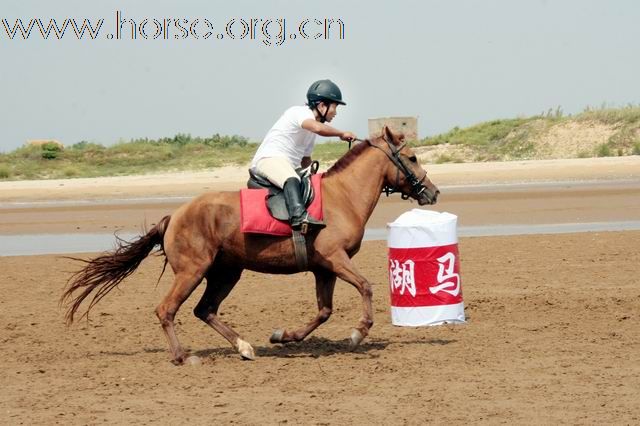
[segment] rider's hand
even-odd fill
[[[343,132],[341,136],[340,137],[341,140],[346,141],[353,141],[357,139],[357,137],[354,133],[350,132]]]

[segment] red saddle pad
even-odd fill
[[[292,231],[288,222],[278,220],[272,217],[268,209],[266,200],[269,191],[265,189],[240,189],[241,232],[276,235],[281,236],[292,236]],[[310,215],[320,220],[324,219],[323,218],[321,186],[322,173],[311,176],[311,180],[314,191],[314,198],[311,204],[307,209]]]

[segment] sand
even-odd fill
[[[360,424],[489,423],[633,424],[640,422],[640,269],[640,231],[468,238],[460,239],[462,285],[468,323],[464,325],[417,328],[393,327],[390,322],[385,242],[365,242],[354,262],[374,284],[375,324],[369,337],[355,353],[347,351],[347,339],[360,314],[360,302],[354,289],[338,280],[334,315],[307,340],[298,344],[272,345],[267,341],[274,328],[299,326],[316,315],[312,275],[272,276],[247,272],[221,308],[222,317],[254,345],[258,359],[246,362],[219,336],[191,313],[203,290],[200,286],[177,314],[178,334],[186,348],[201,359],[200,364],[177,367],[170,364],[166,344],[153,311],[169,288],[172,277],[170,270],[156,286],[163,260],[154,256],[144,261],[139,270],[97,306],[89,319],[66,329],[57,302],[70,272],[79,265],[60,256],[0,257],[2,295],[0,299],[0,354],[3,361],[0,424],[282,424]],[[465,223],[534,223],[594,220],[631,220],[640,218],[639,158],[557,161],[553,162],[431,166],[432,179],[450,190],[439,206],[455,211]],[[209,173],[61,181],[0,183],[0,233],[39,233],[52,227],[59,232],[134,228],[203,190],[242,187],[242,170]],[[385,199],[372,218],[378,224],[411,204]],[[503,184],[516,182],[536,183],[533,187],[455,188],[464,184]],[[83,205],[86,200],[106,200],[105,204]],[[158,200],[134,201],[153,194]],[[560,185],[545,184],[555,180],[570,182]]]
[[[57,301],[69,271],[76,267],[71,261],[53,256],[0,258],[4,277],[0,313],[3,384],[0,396],[0,424],[84,424],[107,423],[146,424],[315,424],[534,423],[568,423],[631,424],[640,422],[640,285],[638,270],[640,232],[613,233],[515,237],[471,238],[461,240],[463,291],[468,321],[465,325],[418,328],[395,327],[390,324],[385,243],[366,242],[355,263],[374,284],[375,321],[371,335],[355,353],[347,352],[347,337],[360,316],[360,302],[354,289],[342,281],[337,282],[334,316],[304,343],[273,346],[267,342],[273,328],[298,326],[315,316],[313,282],[311,275],[266,276],[248,272],[221,308],[224,318],[256,347],[257,360],[245,362],[222,338],[191,314],[203,287],[187,301],[178,315],[178,333],[187,348],[202,359],[202,365],[175,367],[169,361],[166,345],[153,310],[170,285],[170,272],[155,286],[162,264],[158,257],[146,260],[138,272],[94,309],[90,320],[65,329]]]
[[[143,197],[153,197],[164,198],[199,194],[206,191],[225,190],[235,190],[245,186],[248,175],[246,167],[225,167],[206,172],[192,172],[97,178],[82,178],[74,179],[0,182],[0,202],[24,202],[38,200],[133,199]],[[425,166],[431,180],[439,186],[569,181],[636,180],[640,179],[640,156],[555,160],[447,164]]]

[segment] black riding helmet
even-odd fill
[[[317,110],[318,103],[322,101],[337,103],[341,105],[347,105],[342,99],[342,95],[340,90],[337,85],[328,79],[324,80],[318,80],[311,85],[307,92],[307,99],[309,107]],[[320,116],[321,123],[325,123],[328,110]]]
[[[316,107],[317,103],[321,101],[335,102],[341,105],[347,105],[342,99],[342,95],[338,85],[327,79],[325,80],[319,80],[313,83],[309,88],[307,92],[307,97],[308,105],[312,108]]]

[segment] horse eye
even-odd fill
[[[417,161],[417,158],[414,154],[414,156],[409,157],[409,160],[414,163],[418,162]]]

